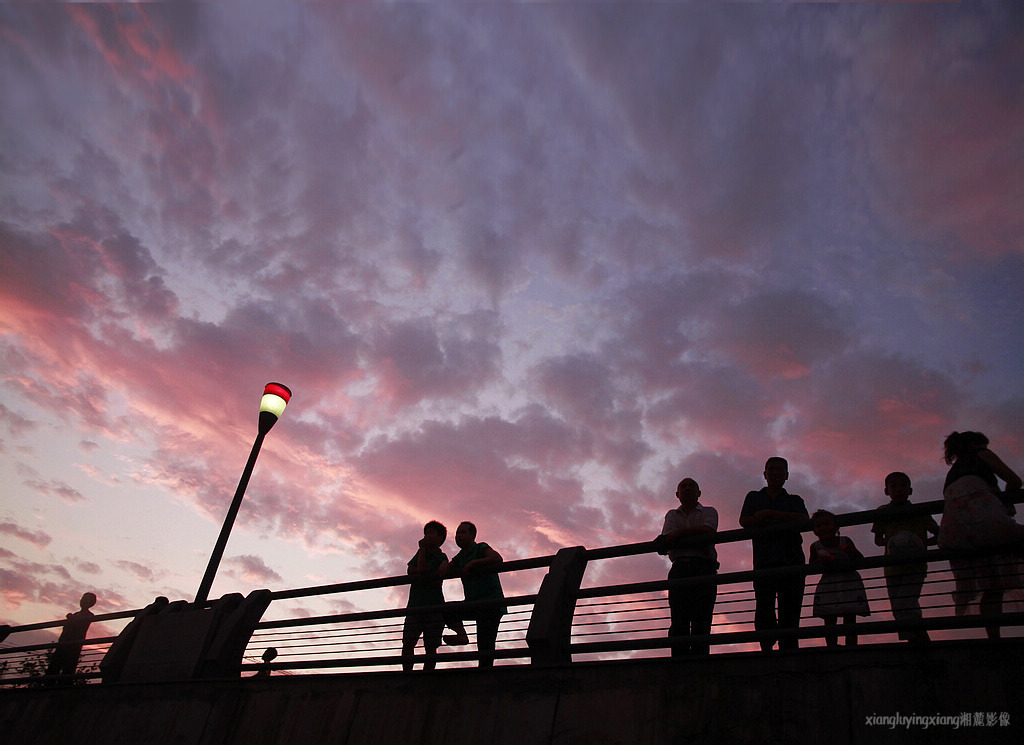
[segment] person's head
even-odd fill
[[[833,537],[838,534],[838,528],[835,514],[823,509],[818,509],[812,516],[812,530],[819,539],[823,539]]]
[[[769,488],[779,489],[783,486],[788,478],[788,461],[784,458],[777,456],[773,456],[768,459],[765,464],[764,477]]]
[[[677,487],[676,495],[683,509],[688,511],[694,509],[698,502],[701,492],[698,484],[694,479],[687,477],[680,481]]]
[[[278,653],[277,649],[273,647],[268,647],[262,655],[262,660],[265,662],[270,662],[277,657]]]
[[[437,520],[433,520],[426,523],[423,530],[425,539],[429,541],[433,547],[440,547],[445,541],[447,534],[447,528]]]
[[[84,610],[91,608],[96,604],[97,598],[95,594],[91,592],[85,592],[80,599],[80,608]]]
[[[906,503],[913,491],[910,477],[906,474],[902,472],[892,472],[885,477],[884,486],[884,493],[889,496],[892,502],[898,504]]]
[[[456,531],[455,538],[457,546],[462,549],[469,548],[474,545],[477,533],[477,528],[472,522],[464,521],[459,524]]]
[[[944,458],[946,463],[951,465],[959,458],[974,452],[987,448],[990,440],[982,433],[973,431],[959,432],[954,431],[944,440]]]

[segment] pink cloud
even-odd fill
[[[496,343],[497,330],[494,316],[485,312],[457,321],[441,338],[436,324],[424,319],[396,324],[383,328],[373,344],[371,363],[379,380],[378,387],[382,396],[396,406],[407,406],[428,398],[467,398],[497,376],[501,352]]]
[[[820,370],[813,384],[796,403],[802,413],[789,427],[788,436],[808,460],[814,462],[820,476],[834,480],[837,487],[844,482],[861,480],[874,485],[887,473],[894,470],[931,475],[942,469],[940,459],[941,441],[956,425],[964,396],[948,377],[901,357],[872,354],[851,354],[836,358],[827,368]]]
[[[242,555],[227,558],[224,562],[229,573],[238,576],[245,582],[255,585],[266,585],[272,583],[279,583],[283,580],[278,573],[266,565],[262,558],[252,555]]]
[[[0,567],[0,595],[6,607],[16,611],[25,603],[48,605],[56,609],[54,617],[38,620],[51,620],[63,617],[64,613],[78,609],[81,596],[86,591],[95,592],[99,599],[98,607],[103,613],[128,608],[124,596],[115,591],[77,580],[61,565],[14,561],[9,568]],[[106,627],[98,626],[93,629],[93,635],[102,635]],[[104,633],[111,633],[109,629]]]
[[[132,574],[141,582],[147,584],[152,584],[158,573],[154,571],[151,567],[132,561],[122,559],[114,562],[115,566]]]
[[[42,531],[29,530],[11,521],[6,521],[0,524],[0,533],[6,534],[24,541],[40,549],[46,548],[53,538]]]
[[[67,606],[77,608],[83,589],[83,584],[76,580],[64,565],[25,561],[13,559],[7,561],[9,568],[0,567],[0,595],[9,609],[17,610],[24,603],[52,604],[58,607]],[[89,589],[88,582],[84,588]]]
[[[790,379],[806,377],[815,365],[840,351],[847,342],[847,332],[837,312],[817,296],[799,291],[775,291],[746,298],[732,306],[722,309],[712,343],[745,369],[747,373],[756,379],[779,377]]]
[[[109,66],[125,79],[152,84],[164,80],[180,83],[194,74],[192,67],[183,59],[177,46],[160,25],[162,13],[144,8],[101,8],[93,6],[69,8],[69,14],[101,53]]]
[[[8,407],[0,404],[0,420],[13,436],[18,437],[36,428],[38,424],[32,420],[15,412],[11,411]]]
[[[628,479],[633,476],[644,458],[652,452],[642,439],[642,423],[640,410],[625,390],[621,389],[613,371],[606,361],[593,355],[574,355],[544,360],[534,371],[538,392],[547,398],[566,419],[585,432],[594,444],[597,458],[613,467],[620,478]]]
[[[83,501],[86,499],[80,491],[62,482],[51,480],[47,481],[35,480],[31,480],[23,482],[29,488],[45,496],[56,496],[69,504]]]
[[[880,104],[870,121],[874,157],[884,181],[875,206],[906,234],[942,243],[953,237],[958,245],[950,246],[951,256],[962,262],[1022,251],[1019,238],[1024,232],[1024,218],[1016,206],[1024,197],[1024,174],[1009,154],[1019,150],[1021,103],[1019,91],[1002,75],[992,71],[1020,69],[1024,59],[1015,23],[1004,17],[1009,7],[996,4],[976,7],[958,16],[956,33],[933,18],[909,15],[885,29],[892,43],[882,47],[880,53],[864,56],[857,64],[862,86],[884,81],[874,94]]]

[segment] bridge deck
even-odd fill
[[[387,672],[0,690],[0,717],[6,742],[124,744],[371,743],[375,745],[605,743],[829,743],[1019,743],[1024,730],[1023,639],[992,642],[977,640],[937,642],[927,646],[885,645],[725,655],[680,662],[664,659],[575,664],[561,667],[500,666],[492,670],[454,669],[410,673]],[[940,717],[895,725],[880,717]]]

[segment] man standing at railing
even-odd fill
[[[443,565],[439,571],[441,577],[456,576],[461,577],[466,602],[503,600],[504,596],[498,574],[491,572],[480,572],[483,568],[500,564],[503,560],[500,554],[486,543],[476,543],[477,529],[474,523],[463,521],[456,530],[456,542],[461,551],[450,561]],[[457,612],[445,616],[446,622],[455,634],[442,637],[446,644],[455,646],[467,644],[469,638],[463,621],[472,619],[476,622],[477,644],[479,655],[479,667],[484,668],[493,666],[497,634],[501,619],[508,609],[503,604],[486,608]]]
[[[764,472],[766,487],[746,494],[739,521],[744,529],[803,522],[809,519],[802,497],[788,493],[783,487],[789,476],[787,459],[776,456],[767,460]],[[801,571],[781,576],[761,577],[753,581],[755,600],[755,630],[768,631],[779,629],[796,629],[799,625],[805,577]],[[752,538],[753,565],[754,571],[792,566],[801,566],[805,564],[801,534],[795,524],[793,530]],[[777,639],[780,650],[798,648],[798,638],[784,636],[761,640],[762,651],[770,651]]]
[[[683,538],[717,532],[719,518],[716,509],[699,503],[700,487],[693,478],[685,478],[678,484],[676,494],[681,505],[666,514],[662,533],[654,541],[659,554],[667,554],[673,564],[668,576],[669,580],[716,575],[718,567],[717,553],[713,543],[688,544],[684,541],[678,547],[674,545]],[[714,607],[717,595],[717,583],[711,581],[684,587],[670,587],[668,594],[671,617],[669,637],[705,636],[710,634]],[[709,641],[695,643],[673,642],[672,657],[679,657],[691,654],[708,654],[710,650]]]
[[[73,613],[68,613],[63,628],[49,662],[46,672],[46,676],[70,675],[75,673],[83,645],[94,616],[90,609],[97,603],[97,596],[91,592],[85,592],[80,599],[80,610]]]
[[[432,520],[425,525],[423,538],[419,540],[417,552],[407,564],[407,574],[415,578],[410,586],[406,617],[403,629],[402,654],[404,672],[412,671],[414,663],[414,649],[422,634],[425,653],[423,670],[434,670],[436,663],[436,653],[441,643],[444,620],[441,610],[413,612],[414,607],[439,606],[444,603],[441,579],[437,571],[448,559],[440,548],[448,535],[444,524]]]

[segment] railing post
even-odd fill
[[[585,547],[578,546],[559,550],[541,584],[534,607],[526,637],[533,665],[561,665],[571,663],[570,643],[572,623],[577,596],[587,564]]]

